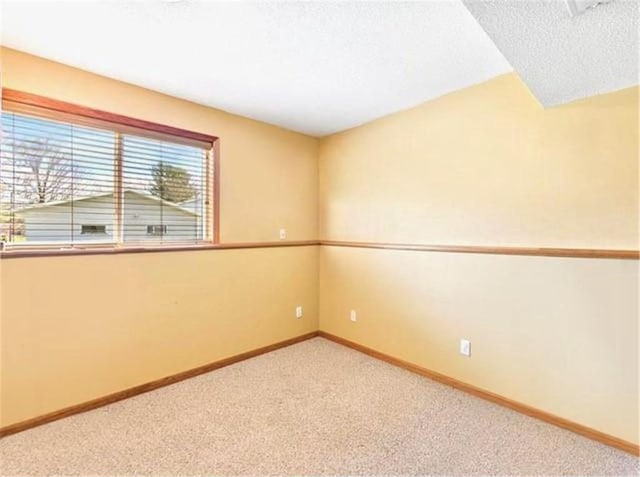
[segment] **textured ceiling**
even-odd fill
[[[617,90],[638,84],[638,72],[639,52],[638,48],[639,8],[638,0],[615,0],[610,3],[601,4],[572,18],[564,0],[463,0],[467,7],[543,106],[552,106],[578,99]]]
[[[24,1],[2,1],[2,44],[110,77],[316,136],[321,136],[343,130],[510,71],[511,67],[460,0],[368,3],[362,2],[239,2],[227,3],[186,0],[179,2],[74,2],[68,1],[36,2]]]
[[[564,0],[463,0],[444,0],[408,2],[300,2],[112,1],[90,2],[58,1],[39,2],[2,0],[1,38],[4,45],[124,81],[315,136],[322,136],[349,128],[491,78],[514,68],[543,106],[550,106],[638,84],[638,54],[639,5],[637,0],[613,0],[572,18]]]

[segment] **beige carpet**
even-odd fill
[[[319,475],[478,474],[507,475],[638,475],[638,459],[624,453],[423,378],[328,341],[318,338],[146,394],[0,440],[1,471],[6,475]]]

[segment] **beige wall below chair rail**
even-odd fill
[[[0,261],[2,286],[2,371],[1,428],[6,426],[104,396],[222,359],[317,330],[317,246],[239,249],[60,257],[43,257]],[[296,320],[295,308],[303,305],[304,317]]]
[[[320,330],[336,335],[507,398],[634,443],[638,443],[638,305],[634,297],[639,286],[638,261],[420,252],[362,248],[320,247]],[[459,339],[471,340],[471,358],[459,355]],[[357,311],[357,322],[350,321],[350,310]]]

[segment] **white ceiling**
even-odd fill
[[[514,69],[545,107],[638,84],[639,0],[614,0],[571,18],[564,0],[463,0],[426,0],[411,2],[320,2],[210,2],[193,0],[171,1],[49,1],[43,2],[2,0],[1,40],[4,45],[127,82],[315,136],[323,136],[349,128],[491,78]]]
[[[510,71],[510,66],[460,0],[367,3],[361,2],[247,2],[219,3],[185,0],[178,2],[151,1],[141,2],[3,1],[2,44],[113,78],[316,136],[321,136],[343,130]]]
[[[639,59],[638,40],[640,3],[636,0],[615,0],[610,3],[601,4],[574,17],[570,15],[566,3],[561,0],[514,0],[508,1],[464,0],[468,8],[543,106],[552,106],[578,99],[617,90],[638,84],[638,67]]]

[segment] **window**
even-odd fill
[[[148,225],[147,228],[147,235],[166,235],[167,233],[167,225]]]
[[[138,246],[156,246],[211,243],[217,230],[214,204],[216,189],[214,146],[216,138],[79,107],[9,90],[9,99],[3,93],[2,136],[0,155],[0,239],[5,249],[37,247]]]
[[[81,228],[81,234],[106,234],[106,225],[82,225]]]

